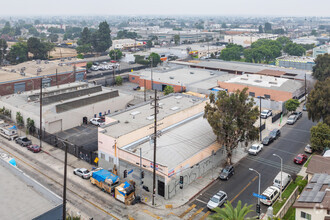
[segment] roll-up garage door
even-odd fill
[[[47,132],[52,133],[56,133],[62,131],[62,119],[58,120],[57,120],[49,123],[49,131]]]
[[[25,91],[25,82],[21,82],[23,83],[15,83],[14,86],[14,93],[22,92]]]

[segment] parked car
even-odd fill
[[[276,128],[272,130],[269,135],[270,136],[275,140],[276,139],[279,137],[280,137],[281,133],[279,129]]]
[[[273,204],[279,196],[280,192],[280,189],[274,186],[270,186],[262,193],[263,194],[261,195],[266,197],[266,199],[260,199],[260,201],[264,204],[269,206]]]
[[[303,154],[298,154],[294,159],[294,163],[299,164],[304,164],[308,158],[307,155]]]
[[[85,168],[78,168],[74,169],[73,173],[78,176],[82,177],[83,179],[87,179],[91,177],[92,176],[92,172],[91,172]]]
[[[90,119],[90,121],[93,125],[100,126],[105,124],[103,120],[100,118],[94,118]]]
[[[224,168],[223,168],[219,176],[220,179],[224,180],[228,180],[230,176],[232,176],[234,173],[234,167],[232,165],[228,165]]]
[[[282,190],[290,183],[291,179],[291,175],[287,173],[284,172],[283,171],[281,176],[281,170],[274,179],[273,182],[273,186],[274,186],[280,189],[281,186],[282,188]]]
[[[290,115],[288,119],[287,120],[287,124],[292,125],[297,121],[298,117],[297,115]]]
[[[307,109],[306,104],[304,104],[302,109],[303,111],[307,111]]]
[[[266,119],[271,116],[272,116],[272,110],[263,110],[261,113],[260,117]]]
[[[99,64],[99,62],[94,61],[93,64],[94,65],[98,66]]]
[[[301,118],[302,116],[302,112],[301,112],[297,111],[299,112],[293,112],[292,115],[296,115],[297,116],[297,120]]]
[[[37,153],[41,151],[41,149],[39,145],[29,145],[28,144],[27,149],[35,153]]]
[[[23,136],[21,137],[19,137],[15,139],[15,142],[20,145],[25,147],[31,145],[32,145],[32,141],[27,138],[28,137]]]
[[[228,197],[227,198],[227,194],[223,191],[219,191],[218,193],[211,198],[207,204],[207,207],[212,210],[213,209],[217,207],[219,207],[223,205],[226,201]]]
[[[309,154],[313,153],[313,149],[312,148],[308,143],[304,149],[304,151],[307,153],[311,153]]]
[[[91,68],[92,71],[95,71],[99,70],[99,67],[95,65],[94,64]]]
[[[273,142],[274,140],[272,136],[268,136],[266,137],[262,140],[262,144],[267,146]]]
[[[263,146],[262,144],[254,144],[249,148],[248,153],[252,155],[256,155],[262,150]]]
[[[140,90],[140,86],[136,86],[138,87],[134,87],[133,90],[136,90],[134,91],[139,90]]]

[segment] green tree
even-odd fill
[[[299,100],[295,99],[290,99],[286,101],[285,104],[285,108],[289,111],[291,112],[296,111],[296,110],[300,103],[299,104]]]
[[[237,205],[235,208],[228,202],[223,205],[226,207],[222,208],[216,207],[217,208],[213,209],[216,213],[212,215],[209,218],[211,219],[220,220],[242,220],[246,219],[246,215],[251,212],[253,211],[252,208],[253,205],[249,205],[249,206],[246,204],[242,207],[241,201],[239,200]]]
[[[35,37],[38,37],[40,34],[36,28],[34,27],[30,27],[28,30],[29,34]]]
[[[77,58],[80,59],[84,59],[84,55],[79,53],[78,55],[77,53]]]
[[[264,31],[262,25],[259,25],[259,33],[263,33]]]
[[[174,35],[174,41],[176,45],[179,45],[180,43],[180,35]]]
[[[148,40],[146,46],[149,48],[153,47],[153,44],[151,40]]]
[[[167,85],[164,89],[164,95],[167,95],[171,93],[174,93],[174,90],[172,86]]]
[[[321,120],[328,125],[330,125],[330,77],[329,77],[324,81],[318,81],[310,93],[307,99],[307,103],[306,105],[308,113],[308,118],[313,120],[314,121],[319,121]]]
[[[321,152],[325,149],[328,148],[330,148],[330,126],[325,123],[319,122],[317,125],[312,127],[311,130],[311,147],[315,150]]]
[[[96,52],[103,52],[107,50],[111,47],[112,44],[110,32],[111,32],[108,24],[106,21],[99,23],[99,27],[97,31],[92,34],[92,45],[94,48]]]
[[[59,28],[55,27],[51,27],[47,29],[47,31],[53,34],[64,34],[65,33],[64,29]]]
[[[6,52],[7,54],[7,49],[8,45],[6,41],[7,40],[1,39],[0,40],[0,65],[2,65],[5,58]]]
[[[81,33],[81,36],[77,43],[78,45],[82,45],[91,44],[92,38],[91,40],[92,35],[90,30],[89,30],[86,26]]]
[[[152,62],[152,66],[155,67],[160,63],[161,63],[160,57],[159,54],[153,52],[153,53],[150,54],[148,59],[150,63],[151,62]]]
[[[19,42],[11,46],[10,50],[7,56],[7,60],[12,64],[15,64],[24,62],[28,60],[28,50],[27,43],[25,42]]]
[[[290,40],[290,38],[283,36],[279,37],[275,40],[277,41],[284,47],[286,44],[291,43],[293,42]]]
[[[327,79],[330,75],[330,54],[324,54],[322,55],[318,55],[316,59],[314,60],[315,62],[315,66],[314,64],[313,69],[312,76],[316,79],[320,81],[323,81]]]
[[[281,35],[285,34],[285,30],[282,28],[278,28],[280,29],[276,29],[272,30],[272,33],[275,34],[281,34]]]
[[[20,36],[21,34],[21,27],[17,26],[16,25],[14,32],[14,36]]]
[[[221,27],[223,28],[227,28],[227,27],[226,23],[222,23]]]
[[[110,59],[113,60],[119,60],[121,59],[123,55],[121,51],[122,50],[116,49],[114,50],[110,50],[109,55]]]
[[[266,33],[270,33],[272,30],[272,25],[268,22],[266,22],[265,25],[264,30]]]
[[[243,47],[241,45],[233,44],[228,44],[225,49],[222,50],[220,54],[220,59],[228,61],[235,60],[240,60],[241,58],[241,54],[243,51]]]
[[[300,56],[304,55],[306,51],[304,47],[298,44],[294,43],[289,43],[283,48],[284,52],[288,53],[290,55],[296,56]]]
[[[5,24],[4,28],[2,30],[2,34],[9,34],[11,31],[11,26],[9,22],[7,21]]]
[[[16,115],[16,121],[19,126],[24,126],[24,121],[23,117],[20,112],[17,112]]]
[[[92,67],[93,63],[91,62],[87,62],[86,67],[88,69],[90,69]]]
[[[311,33],[311,35],[315,36],[319,35],[318,34],[316,30],[312,30]]]
[[[27,46],[28,52],[32,53],[34,59],[47,59],[48,57],[48,52],[54,49],[54,44],[47,42],[42,42],[38,39],[34,37],[30,37],[27,42]]]
[[[258,107],[254,106],[254,100],[249,98],[247,92],[248,88],[244,88],[242,91],[238,90],[234,93],[230,94],[223,91],[217,92],[217,97],[212,93],[209,95],[210,103],[207,103],[204,110],[204,118],[206,118],[214,133],[217,137],[217,141],[220,145],[225,147],[227,155],[227,164],[231,164],[232,151],[237,147],[239,142],[247,142],[258,139],[258,128],[254,127],[254,125],[259,115]]]
[[[35,129],[35,125],[34,120],[33,120],[29,118],[27,118],[26,129],[27,127],[26,133],[29,134],[34,133]]]
[[[48,37],[51,42],[53,42],[53,43],[58,41],[59,36],[57,34],[53,34],[53,33],[48,36],[50,37]]]
[[[126,30],[122,30],[124,31],[118,31],[117,36],[118,39],[128,39],[126,38],[132,39],[136,39],[138,36],[136,32],[129,32]]]
[[[120,76],[116,76],[115,81],[116,85],[122,85],[123,81],[122,77]]]
[[[76,48],[77,53],[88,53],[92,52],[92,45],[90,44],[82,44],[84,45],[80,45],[77,47]]]

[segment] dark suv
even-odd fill
[[[231,165],[227,165],[223,170],[222,168],[221,174],[220,172],[219,178],[223,180],[228,180],[230,176],[232,176],[234,173],[234,167]]]
[[[266,137],[262,140],[262,144],[267,146],[267,145],[271,144],[274,140],[274,138],[270,135]]]
[[[20,145],[25,147],[30,145],[32,144],[31,139],[30,141],[27,137],[23,136],[21,137],[19,137],[15,139],[15,142]]]
[[[280,130],[275,128],[275,129],[272,130],[269,135],[270,136],[275,140],[276,139],[279,137],[280,137],[281,133]]]

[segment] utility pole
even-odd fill
[[[146,103],[146,80],[144,78],[144,100]]]
[[[259,127],[260,137],[260,141],[262,141],[262,136],[261,123],[261,96],[259,96],[260,102],[260,107],[259,120],[260,124]]]
[[[58,71],[56,67],[56,85],[58,88]]]
[[[66,186],[67,180],[66,182],[67,178],[67,149],[68,151],[67,142],[66,144],[63,140],[62,142],[65,146],[65,159],[64,164],[65,162],[64,167],[64,176],[63,193],[63,220],[66,220]]]
[[[305,75],[305,102],[307,101],[307,97],[306,99],[307,93],[307,85],[306,76],[306,72]]]
[[[155,88],[154,106],[154,138],[154,151],[153,168],[153,190],[152,203],[153,207],[155,205],[155,201],[156,183],[156,149],[157,143],[156,145],[157,137],[157,122],[158,106],[158,102],[157,91]]]
[[[115,86],[115,67],[113,67],[113,86]]]
[[[142,177],[142,148],[140,148],[140,198],[142,198],[142,184],[143,186]]]
[[[41,76],[40,81],[40,99],[39,97],[40,101],[40,123],[39,134],[40,136],[39,135],[40,141],[40,148],[42,148],[42,86],[43,88],[42,79],[43,79]]]

